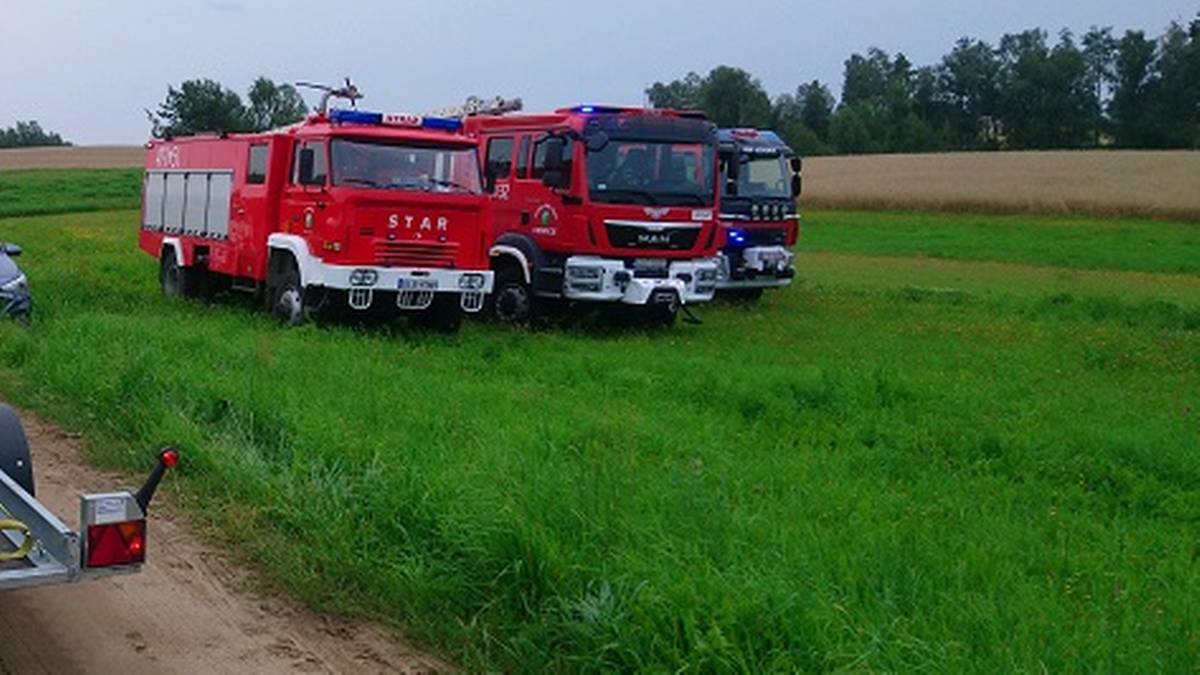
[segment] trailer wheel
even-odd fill
[[[503,323],[518,324],[526,323],[534,316],[534,300],[532,288],[525,282],[521,267],[515,265],[505,265],[497,271],[494,291],[490,299],[492,317]]]
[[[31,460],[26,437],[22,426],[14,410],[6,404],[0,404],[0,469],[32,496],[35,492]]]
[[[271,312],[288,326],[296,326],[301,324],[306,320],[307,310],[305,303],[305,292],[300,280],[299,273],[293,266],[280,275],[273,289]]]

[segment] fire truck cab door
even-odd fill
[[[540,242],[564,242],[570,234],[563,230],[568,221],[570,206],[564,196],[580,188],[575,184],[572,157],[575,144],[568,139],[562,149],[562,170],[572,177],[571,185],[564,189],[551,188],[542,181],[547,169],[546,148],[556,146],[546,143],[544,137],[532,143],[529,176],[529,180],[522,191],[525,196],[521,215],[522,231],[532,234]]]
[[[300,235],[308,240],[310,249],[314,254],[319,254],[322,245],[317,232],[318,224],[323,222],[327,216],[325,212],[329,200],[327,192],[329,176],[326,144],[323,139],[299,141],[293,147],[290,175],[283,192],[279,214],[281,231]],[[300,152],[310,148],[314,153],[312,183],[300,184]]]

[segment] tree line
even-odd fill
[[[814,80],[772,100],[758,79],[743,69],[719,65],[704,77],[694,72],[668,83],[656,82],[645,91],[653,107],[702,109],[720,126],[775,128],[801,155],[992,150],[1116,148],[1200,148],[1200,14],[1188,26],[1173,22],[1158,38],[1137,29],[1116,36],[1111,27],[1093,27],[1080,37],[1064,29],[1052,40],[1045,30],[1035,29],[1003,36],[997,44],[962,37],[937,64],[917,67],[902,52],[894,55],[875,47],[846,59],[840,102],[825,83]]]
[[[152,127],[151,134],[158,138],[182,136],[206,132],[259,132],[291,124],[303,120],[307,112],[307,106],[298,91],[291,84],[279,84],[266,77],[259,76],[248,89],[245,103],[236,92],[211,79],[202,78],[185,81],[178,88],[169,85],[165,99],[155,111],[145,111]]]
[[[17,121],[14,127],[0,128],[0,149],[54,146],[67,146],[72,145],[58,134],[43,130],[39,123],[32,121]]]

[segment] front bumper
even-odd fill
[[[597,302],[615,302],[630,305],[645,305],[652,301],[659,302],[663,292],[674,292],[682,304],[712,301],[715,292],[718,264],[716,259],[708,258],[672,261],[667,264],[665,271],[653,276],[644,275],[627,268],[624,260],[591,256],[571,256],[564,263],[563,295],[570,300]]]
[[[718,274],[716,286],[718,290],[725,290],[784,287],[790,284],[795,275],[794,263],[796,255],[782,246],[762,246],[735,250],[728,249],[720,253]]]
[[[361,266],[323,265],[319,286],[346,292],[348,305],[355,310],[367,310],[380,297],[394,297],[396,306],[408,310],[419,310],[430,307],[436,294],[459,294],[462,310],[476,313],[482,308],[484,297],[493,290],[494,273],[486,270],[463,270]]]

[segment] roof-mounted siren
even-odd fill
[[[506,99],[497,96],[489,100],[476,96],[469,96],[463,105],[446,107],[430,112],[431,116],[460,119],[477,115],[500,115],[523,110],[523,102],[521,98]]]
[[[340,87],[308,82],[297,82],[295,86],[318,90],[324,92],[314,112],[324,117],[329,113],[328,105],[330,98],[340,98],[349,101],[352,108],[356,107],[357,101],[364,97],[352,82],[350,78],[346,76],[344,86]]]

